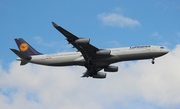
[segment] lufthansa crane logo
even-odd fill
[[[27,51],[28,47],[28,44],[26,43],[22,43],[19,48],[21,49],[19,50],[23,52]]]

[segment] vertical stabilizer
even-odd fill
[[[42,54],[37,51],[30,45],[24,40],[21,38],[16,38],[15,40],[18,47],[20,51],[29,56],[34,55],[39,55]]]

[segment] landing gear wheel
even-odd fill
[[[155,60],[154,62],[155,58],[152,58],[152,64],[155,64]]]

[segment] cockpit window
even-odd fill
[[[164,49],[164,47],[159,47],[162,49]]]

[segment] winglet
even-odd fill
[[[58,25],[54,22],[52,22],[52,23],[54,27],[58,27]]]

